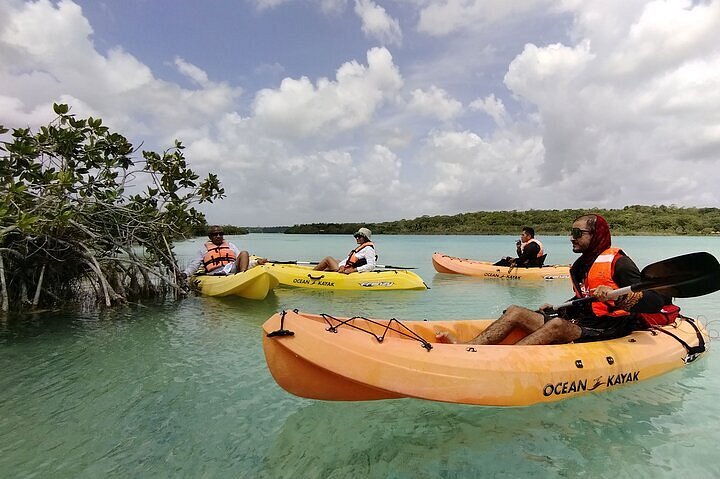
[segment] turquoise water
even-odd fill
[[[686,368],[637,385],[557,403],[523,408],[493,408],[437,403],[410,399],[359,403],[328,403],[297,398],[284,392],[273,381],[264,363],[260,324],[277,310],[297,308],[303,311],[407,319],[495,318],[508,303],[534,307],[546,302],[559,303],[571,296],[569,285],[561,281],[521,284],[436,274],[429,259],[434,251],[486,260],[513,253],[515,236],[376,236],[380,263],[415,267],[431,290],[367,294],[279,289],[264,301],[192,297],[176,303],[91,314],[42,315],[30,320],[0,322],[0,469],[2,477],[303,477],[334,478],[361,477],[386,478],[545,477],[719,477],[714,444],[720,442],[716,423],[720,408],[714,396],[720,385],[720,357],[715,350]],[[341,258],[354,244],[352,237],[254,234],[230,239],[251,252],[278,260],[319,260],[328,253]],[[720,238],[630,237],[615,239],[641,266],[685,252],[708,251],[720,258]],[[703,297],[677,300],[686,314],[700,317],[717,336],[720,292]],[[550,263],[570,263],[574,258],[567,237],[543,237]],[[200,241],[177,245],[182,261],[189,261]]]

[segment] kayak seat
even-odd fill
[[[547,256],[547,253],[538,258],[538,267],[540,267],[544,266],[544,263]]]

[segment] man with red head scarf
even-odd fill
[[[552,305],[543,305],[538,312],[518,306],[511,306],[505,310],[502,316],[469,343],[482,345],[500,343],[514,330],[518,328],[526,331],[527,335],[515,344],[524,345],[570,343],[611,339],[624,336],[641,327],[642,313],[659,313],[665,304],[669,304],[670,300],[653,291],[633,292],[613,300],[610,295],[613,290],[640,282],[640,272],[635,264],[621,249],[612,247],[609,227],[602,215],[589,214],[578,217],[573,223],[570,236],[573,252],[582,254],[572,266],[570,272],[575,295],[573,299],[587,298],[592,300],[577,303],[560,311],[560,316],[555,317],[546,313]],[[453,336],[446,332],[440,332],[436,335],[439,342],[457,342]]]

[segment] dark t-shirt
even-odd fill
[[[516,265],[521,266],[532,267],[539,266],[538,261],[539,260],[538,255],[540,251],[540,246],[535,242],[529,242],[524,248],[516,260]],[[518,246],[518,250],[520,249]]]

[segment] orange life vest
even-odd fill
[[[520,247],[521,254],[522,253],[523,253],[525,248],[528,244],[533,242],[537,244],[539,247],[539,251],[537,254],[537,258],[540,258],[544,253],[544,248],[542,244],[539,240],[533,238],[526,242],[527,243],[522,243]]]
[[[613,281],[613,276],[616,260],[625,253],[620,249],[611,247],[602,252],[595,260],[591,266],[586,276],[579,286],[573,278],[573,288],[577,297],[581,298],[590,296],[590,290],[602,285],[609,286],[616,290],[620,287]],[[608,316],[615,317],[626,316],[630,314],[629,312],[624,310],[615,308],[615,301],[609,300],[604,302],[596,301],[591,303],[592,312],[597,316]]]
[[[368,261],[364,258],[358,258],[356,254],[363,249],[369,246],[374,248],[374,244],[368,241],[357,246],[357,247],[350,251],[348,258],[346,261],[346,266],[357,267],[365,265]],[[377,254],[376,257],[377,260]]]
[[[210,241],[205,244],[207,251],[203,258],[203,262],[206,272],[210,272],[227,264],[235,262],[236,256],[234,252],[230,247],[229,242],[224,242],[220,245],[216,245]]]

